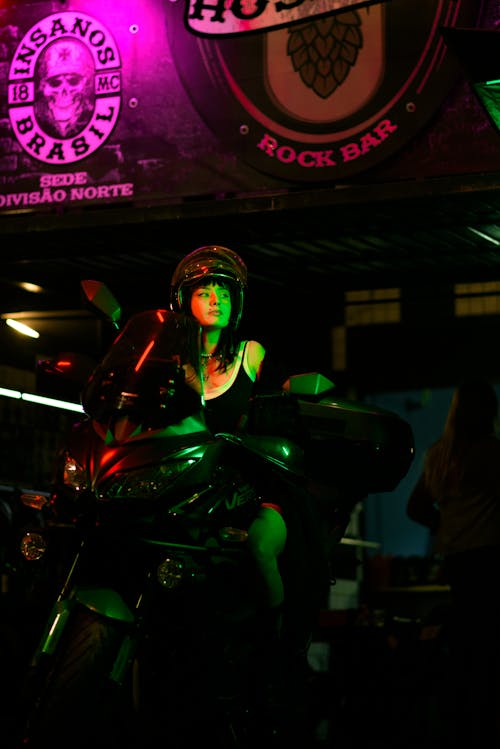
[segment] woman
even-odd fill
[[[186,256],[175,269],[171,284],[171,309],[196,317],[201,327],[201,358],[206,422],[213,433],[238,431],[244,428],[255,383],[259,377],[265,354],[265,348],[255,340],[238,340],[237,333],[243,310],[244,293],[247,282],[247,269],[241,258],[229,248],[211,245],[199,248]],[[248,530],[248,542],[265,585],[264,603],[270,622],[279,630],[284,594],[278,559],[286,544],[287,530],[278,504],[263,502],[256,518]]]
[[[321,552],[320,532],[315,512],[309,497],[294,487],[287,488],[286,497],[280,484],[274,486],[266,479],[262,486],[263,500],[255,518],[248,528],[248,543],[262,581],[262,597],[257,636],[264,671],[270,684],[280,677],[283,662],[291,653],[295,656],[306,631],[310,634],[321,598],[325,597],[330,582],[328,565]],[[247,269],[241,258],[229,248],[210,245],[201,247],[187,255],[176,267],[171,281],[171,309],[195,316],[201,327],[201,354],[207,425],[213,433],[245,430],[251,399],[261,376],[265,357],[265,348],[256,340],[240,340],[238,333],[247,282]]]
[[[423,471],[407,502],[407,514],[413,520],[429,528],[435,537],[434,550],[443,556],[444,575],[451,588],[451,640],[454,670],[452,685],[457,693],[454,727],[457,737],[499,741],[500,671],[500,597],[497,589],[500,576],[500,443],[495,434],[498,406],[495,390],[490,384],[480,379],[473,379],[462,383],[454,392],[442,435],[429,449],[425,457]]]

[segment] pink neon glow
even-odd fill
[[[128,55],[138,54],[138,48],[152,50],[158,49],[159,40],[158,35],[163,33],[164,23],[164,17],[161,3],[147,2],[138,2],[136,0],[77,0],[71,0],[71,12],[80,11],[94,17],[108,28],[120,50],[120,54],[123,62],[128,63]]]

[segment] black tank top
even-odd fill
[[[210,430],[215,434],[219,432],[233,432],[241,430],[248,412],[250,399],[252,395],[254,384],[246,372],[243,364],[245,360],[246,350],[245,346],[240,367],[236,377],[229,389],[217,397],[207,400],[205,406],[205,415],[207,424]]]

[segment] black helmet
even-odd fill
[[[243,309],[244,293],[247,283],[247,269],[245,264],[238,254],[226,247],[213,245],[209,245],[198,248],[184,257],[177,266],[172,276],[170,294],[170,306],[173,311],[190,314],[189,301],[191,295],[184,293],[186,289],[196,285],[205,278],[222,279],[227,282],[231,293],[232,308],[230,322],[231,328],[236,329],[240,322]]]

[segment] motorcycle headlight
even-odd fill
[[[69,486],[77,492],[80,492],[88,488],[86,473],[84,469],[68,452],[64,457],[63,474],[63,482],[65,486]]]
[[[181,561],[171,558],[167,558],[161,562],[157,569],[157,577],[158,581],[162,587],[172,590],[180,586],[183,580],[184,574],[184,567]]]
[[[99,498],[107,500],[124,498],[143,499],[153,499],[171,487],[172,481],[194,464],[197,460],[189,458],[187,459],[171,460],[156,466],[148,466],[136,470],[116,473],[109,482],[99,488]]]
[[[45,555],[47,548],[47,543],[44,537],[41,533],[27,531],[23,536],[20,543],[20,550],[23,557],[28,561],[38,561]]]
[[[157,566],[157,579],[161,586],[168,590],[174,590],[186,583],[200,583],[206,579],[206,573],[205,569],[196,564],[192,558],[187,557],[183,560],[171,557],[167,557]]]

